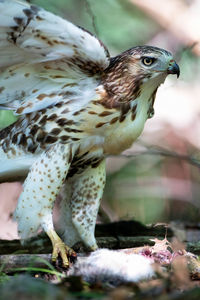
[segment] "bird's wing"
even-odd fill
[[[42,109],[55,104],[63,99],[63,93],[70,94],[72,88],[79,84],[80,81],[86,78],[91,81],[95,80],[96,75],[101,73],[109,64],[109,55],[107,50],[103,44],[94,36],[86,31],[59,17],[42,9],[24,2],[15,0],[0,0],[0,100],[0,104],[15,111],[17,114],[26,113]]]

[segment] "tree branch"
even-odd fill
[[[190,164],[198,168],[200,168],[200,160],[199,160],[194,157],[188,155],[182,154],[165,149],[159,148],[152,148],[146,151],[137,152],[117,155],[117,156],[127,158],[135,158],[139,156],[140,155],[157,155],[179,159],[184,160]]]

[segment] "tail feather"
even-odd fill
[[[37,160],[37,156],[30,154],[25,154],[11,158],[0,148],[0,183],[10,181],[15,181],[20,180],[25,177],[36,158]]]

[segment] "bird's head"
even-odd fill
[[[155,79],[158,77],[165,79],[168,74],[176,74],[178,78],[180,74],[180,70],[171,53],[163,49],[155,47],[149,46],[138,46],[128,50],[128,60],[127,67],[129,74],[143,79],[143,82],[146,82],[151,79]]]
[[[144,95],[144,99],[156,94],[157,89],[161,83],[163,83],[168,74],[176,74],[178,78],[180,74],[180,70],[171,53],[163,49],[151,46],[137,46],[126,51],[115,57],[111,58],[109,67],[104,71],[103,83],[109,97],[105,105],[108,107],[119,107],[121,102],[129,102],[137,98],[141,95]]]

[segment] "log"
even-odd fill
[[[157,226],[145,226],[138,222],[134,221],[122,221],[106,224],[97,224],[96,229],[96,237],[99,248],[117,249],[132,248],[148,245],[151,246],[155,243],[150,239],[158,238],[163,239],[167,233],[168,238],[174,235],[170,229],[166,229],[166,226],[161,225]],[[42,233],[35,237],[30,238],[22,245],[19,240],[11,240],[13,241],[3,240],[0,241],[0,265],[2,268],[3,272],[9,272],[14,268],[22,268],[30,266],[34,266],[34,268],[47,268],[45,260],[51,264],[51,258],[52,246],[50,241],[46,234]],[[78,259],[85,254],[88,250],[82,243],[76,243],[73,247],[76,252],[78,252]]]
[[[145,226],[138,222],[134,221],[121,221],[105,224],[97,224],[96,229],[95,235],[97,238],[97,242],[100,248],[118,249],[132,247],[137,247],[147,245],[152,245],[151,239],[156,237],[162,239],[166,236],[169,238],[173,236],[172,230],[164,225],[154,226],[156,225]],[[0,255],[7,254],[21,253],[38,254],[44,254],[51,253],[52,249],[52,246],[50,241],[46,234],[42,233],[25,241],[22,245],[19,240],[14,240],[10,241],[6,240],[0,240]],[[87,250],[82,243],[78,243],[73,247],[75,251],[79,251],[83,252]]]
[[[52,246],[48,237],[42,236],[41,235],[38,239],[34,238],[27,241],[25,245],[21,245],[20,240],[15,240],[11,241],[3,240],[0,241],[0,255],[13,254],[27,254],[25,253],[34,254],[44,254],[51,253],[52,249]],[[116,249],[120,249],[134,247],[138,247],[146,245],[151,245],[155,244],[150,240],[156,237],[152,235],[153,236],[123,237],[125,236],[111,237],[97,237],[97,243],[100,248]],[[82,243],[78,243],[73,246],[75,251],[80,252],[89,251]]]

